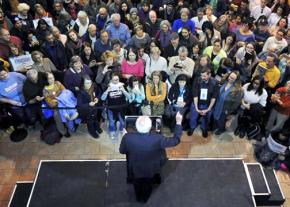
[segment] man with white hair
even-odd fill
[[[76,18],[75,24],[73,28],[78,34],[81,38],[87,31],[90,23],[87,13],[84,11],[79,11],[77,15],[77,20]]]
[[[180,138],[182,134],[182,128],[181,124],[182,120],[182,115],[178,112],[176,116],[176,126],[174,136],[170,138],[167,138],[160,134],[150,134],[152,123],[150,117],[146,116],[139,116],[135,123],[138,133],[129,133],[125,134],[121,142],[119,152],[126,155],[127,159],[127,182],[133,182],[136,197],[138,202],[146,202],[149,198],[152,191],[153,184],[161,184],[161,179],[160,174],[162,166],[165,164],[166,158],[166,153],[165,148],[170,147],[176,146],[180,142]]]
[[[111,19],[112,23],[106,28],[106,31],[108,31],[111,41],[113,39],[118,39],[123,43],[121,44],[125,47],[129,44],[131,40],[131,35],[128,26],[123,23],[120,22],[121,19],[120,14],[116,13],[115,13],[111,15]]]

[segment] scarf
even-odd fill
[[[78,18],[75,23],[78,25],[79,29],[78,34],[80,35],[78,36],[83,36],[87,31],[89,23],[89,18],[87,18],[87,21],[85,25],[81,24],[81,23]]]
[[[232,84],[226,91],[225,88],[227,84],[226,82],[225,85],[224,83],[220,89],[220,94],[218,100],[217,100],[214,112],[214,118],[215,120],[219,120],[221,115],[223,111],[224,103],[226,98],[229,94],[230,93],[233,86]]]

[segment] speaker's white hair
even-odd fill
[[[135,124],[136,128],[139,133],[146,133],[150,132],[152,126],[152,122],[149,116],[142,116],[138,117]]]

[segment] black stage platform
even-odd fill
[[[136,202],[132,185],[126,183],[126,165],[125,161],[41,161],[27,206],[34,207],[93,207],[113,206],[116,207],[130,206],[134,207],[138,206],[163,207],[231,207],[250,207],[255,206],[254,200],[249,185],[243,161],[239,159],[200,159],[196,160],[169,160],[163,170],[162,176],[163,181],[160,185],[156,187],[149,200],[145,205]]]

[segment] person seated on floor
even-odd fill
[[[76,105],[76,99],[73,94],[73,93],[68,90],[66,90],[64,86],[58,81],[55,81],[54,75],[51,73],[47,73],[47,82],[43,90],[43,94],[45,102],[44,107],[57,108],[55,107],[67,108],[65,107],[74,108]],[[78,124],[80,120],[75,120],[77,119],[79,115],[76,109],[58,109],[58,112],[60,116],[64,129],[64,136],[66,137],[70,137],[69,128],[73,130],[76,130],[77,124]],[[54,111],[52,108],[52,112],[48,116],[44,115],[48,118],[54,116]],[[65,94],[63,95],[60,101],[60,97],[62,93]],[[63,92],[65,91],[69,91],[64,93]]]
[[[77,109],[81,119],[86,122],[89,134],[94,138],[98,138],[100,133],[102,133],[102,129],[100,128],[100,124],[101,110],[96,108],[101,106],[101,90],[91,79],[88,75],[84,75],[81,80],[81,85],[80,89],[77,93]]]
[[[201,73],[200,77],[195,80],[193,84],[193,103],[191,104],[190,119],[190,128],[187,132],[188,136],[192,136],[193,133],[198,124],[198,119],[201,115],[202,119],[202,122],[201,127],[202,135],[205,139],[208,135],[208,130],[209,124],[213,109],[215,103],[219,93],[219,89],[217,81],[213,78],[211,76],[211,70],[208,68],[206,68],[201,71]]]
[[[192,91],[189,85],[189,80],[186,75],[182,74],[181,74],[177,76],[177,77],[174,84],[173,84],[169,90],[168,97],[168,99],[170,102],[166,109],[168,109],[166,113],[166,110],[165,115],[169,116],[171,122],[170,123],[170,128],[173,133],[174,127],[176,124],[174,117],[178,111],[183,117],[192,102]],[[168,111],[170,113],[166,114]]]
[[[64,84],[66,88],[70,90],[75,94],[80,90],[81,84],[81,79],[83,75],[93,76],[93,72],[91,70],[88,66],[83,64],[80,57],[78,56],[73,56],[70,61],[69,68],[65,73],[64,78]]]
[[[109,135],[112,140],[114,140],[118,139],[118,135],[116,133],[117,131],[116,122],[119,121],[119,132],[123,134],[124,132],[124,126],[125,110],[127,106],[127,100],[130,99],[130,94],[126,91],[124,87],[124,83],[120,82],[120,74],[115,72],[114,72],[111,77],[111,81],[108,85],[108,87],[104,92],[101,97],[101,100],[106,102],[109,125]]]
[[[263,79],[261,79],[257,76],[252,79],[250,83],[247,83],[243,85],[243,98],[241,104],[241,110],[238,116],[238,122],[237,127],[234,133],[237,137],[239,135],[240,138],[242,138],[246,135],[246,131],[251,125],[256,123],[259,124],[262,122],[261,118],[263,115],[263,110],[267,103],[267,99],[268,95],[265,89],[264,88],[265,83]]]
[[[34,120],[30,118],[32,117],[30,107],[25,100],[23,93],[23,86],[26,79],[26,76],[25,76],[20,73],[16,72],[7,72],[4,68],[0,66],[0,103],[7,104],[8,106],[9,111],[16,119],[19,123],[24,124],[27,126],[34,125]]]

